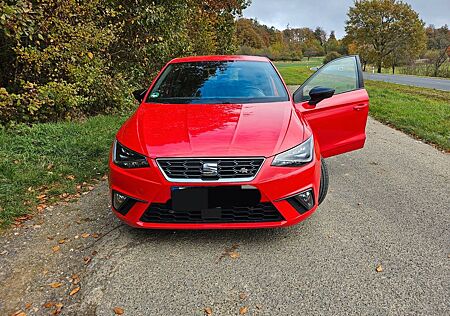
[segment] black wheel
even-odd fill
[[[325,198],[327,194],[329,181],[329,176],[327,166],[323,158],[321,158],[321,175],[319,192],[319,196],[318,201],[319,205],[322,203]]]

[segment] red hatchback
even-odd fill
[[[291,95],[275,67],[267,58],[246,56],[209,56],[174,59],[166,65],[148,89],[135,91],[135,97],[142,103],[118,132],[110,154],[110,184],[113,212],[124,222],[134,227],[168,229],[264,228],[293,225],[310,216],[325,197],[328,185],[328,175],[324,158],[362,148],[364,144],[369,100],[364,87],[360,63],[357,55],[337,59],[323,66]]]

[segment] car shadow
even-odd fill
[[[281,228],[247,229],[203,230],[166,230],[140,229],[134,228],[124,225],[121,232],[138,243],[147,243],[151,242],[168,243],[175,243],[179,242],[186,244],[219,243],[217,244],[231,243],[260,244],[271,243],[289,238],[295,238],[300,235],[304,235],[313,234],[314,228],[314,218],[307,219],[294,226]]]

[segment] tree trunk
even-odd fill
[[[382,67],[381,63],[379,64],[378,65],[377,73],[381,73]]]
[[[363,66],[363,70],[365,73],[366,69],[366,64],[364,61]]]
[[[395,74],[395,64],[392,64],[392,74]]]

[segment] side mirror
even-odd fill
[[[132,93],[136,100],[140,103],[142,102],[145,96],[145,94],[147,91],[147,89],[139,89],[134,91],[132,92],[134,93]]]
[[[324,99],[332,97],[335,91],[335,89],[317,86],[310,90],[309,94],[310,98],[308,104],[316,106],[315,105],[317,104]]]

